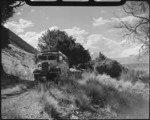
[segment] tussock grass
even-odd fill
[[[18,112],[14,111],[10,111],[9,113],[2,114],[1,118],[4,119],[24,119]]]
[[[125,81],[130,81],[134,84],[135,83],[139,80],[140,80],[145,83],[149,83],[149,74],[148,73],[144,71],[141,71],[129,69],[126,71],[122,71],[121,76],[120,74],[120,79],[123,79]]]
[[[130,118],[144,118],[148,117],[149,108],[148,107],[149,103],[149,99],[144,96],[149,96],[149,87],[145,84],[141,82],[137,82],[134,84],[130,81],[119,80],[113,79],[109,76],[104,74],[102,75],[96,75],[93,73],[84,73],[81,80],[78,81],[87,96],[87,97],[91,98],[91,104],[95,104],[100,106],[101,107],[105,108],[108,106],[110,106],[110,110],[111,109],[119,114],[122,114],[129,115]]]
[[[42,103],[44,112],[48,114],[50,118],[59,119],[60,119],[60,117],[59,113],[57,109],[58,109],[58,102],[51,96],[50,95],[49,91],[45,92],[41,91],[43,92],[41,92],[40,103]]]
[[[83,90],[82,90],[77,94],[76,95],[75,102],[76,106],[82,109],[82,110],[86,110],[89,109],[91,101],[91,99],[85,94]]]
[[[134,84],[132,81],[123,79],[117,80],[109,76],[104,74],[102,75],[97,75],[94,73],[82,73],[82,78],[78,79],[73,75],[66,78],[61,78],[58,85],[52,83],[45,85],[44,84],[41,88],[41,92],[43,92],[44,96],[42,100],[43,101],[47,101],[49,102],[44,102],[45,106],[44,109],[50,113],[54,110],[55,111],[57,111],[57,102],[53,102],[56,100],[49,94],[50,92],[50,88],[53,87],[58,86],[55,88],[65,91],[65,94],[73,95],[74,97],[74,102],[77,107],[83,110],[87,110],[91,108],[90,106],[99,106],[100,108],[107,109],[113,114],[121,115],[122,118],[148,118],[149,116],[149,89],[149,85],[144,83],[141,81],[136,81]],[[46,97],[49,96],[48,100]],[[49,106],[48,108],[46,107]]]

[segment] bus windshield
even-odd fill
[[[57,58],[57,56],[55,55],[51,55],[53,56],[48,56],[48,60],[56,60]]]
[[[46,60],[47,60],[47,56],[39,56],[39,61]]]

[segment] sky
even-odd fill
[[[73,6],[71,7],[67,6],[63,7],[51,6],[30,6],[26,4],[25,5],[16,9],[14,14],[13,17],[8,20],[4,25],[4,26],[8,28],[18,35],[19,36],[25,41],[34,47],[37,48],[38,40],[39,37],[49,29],[50,30],[58,29],[67,32],[68,36],[73,36],[76,40],[76,42],[82,44],[85,49],[88,49],[92,58],[93,59],[98,56],[99,52],[101,52],[105,55],[110,58],[114,58],[127,57],[131,55],[135,55],[138,54],[138,50],[140,46],[135,44],[131,42],[129,43],[126,39],[122,37],[121,31],[113,27],[118,21],[119,23],[118,19],[124,20],[125,21],[129,21],[133,22],[134,20],[135,19],[124,12],[122,6],[109,6],[89,7],[77,7]]]

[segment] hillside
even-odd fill
[[[2,32],[1,41],[2,45],[1,43],[2,48],[1,53],[1,58],[2,56],[1,62],[4,70],[6,74],[12,75],[21,78],[19,79],[28,80],[34,80],[33,73],[32,75],[32,70],[34,67],[35,66],[34,61],[34,54],[38,53],[38,50],[37,50],[27,43],[14,33],[10,30],[1,25],[1,34]],[[1,80],[3,84],[7,83],[5,79],[5,81]]]
[[[11,44],[18,48],[30,53],[34,54],[39,52],[39,51],[27,43],[22,39],[10,30],[6,28],[2,25],[1,26],[1,32],[2,36],[1,37],[2,45],[1,45],[3,49],[3,46],[6,46],[3,44]]]
[[[130,81],[126,82],[122,80],[118,81],[106,75],[100,75],[96,76],[91,73],[83,73],[80,79],[72,75],[70,77],[60,80],[59,85],[52,81],[44,83],[34,84],[24,82],[20,83],[15,86],[6,88],[7,89],[2,89],[2,109],[1,107],[2,114],[2,118],[8,119],[12,118],[13,119],[47,119],[51,120],[58,119],[138,119],[147,119],[149,114],[149,85],[141,82],[137,82],[133,85]]]
[[[132,55],[128,57],[116,58],[114,59],[116,60],[122,64],[126,64],[139,63],[139,64],[142,63],[149,63],[149,55],[143,56],[142,58],[138,59],[138,56]]]
[[[149,55],[146,55],[142,57],[139,59],[138,60],[138,56],[132,55],[128,57],[118,58],[115,59],[124,66],[130,69],[133,69],[143,71],[149,72]]]
[[[64,76],[54,79],[50,79],[50,81],[46,82],[35,82],[32,71],[35,66],[34,59],[34,54],[38,52],[31,46],[26,43],[16,35],[8,29],[3,29],[10,34],[3,34],[2,38],[10,38],[1,40],[6,40],[1,53],[2,59],[2,65],[4,70],[6,74],[2,74],[1,81],[1,99],[2,103],[1,112],[2,119],[47,119],[51,120],[60,119],[126,119],[148,118],[149,112],[149,83],[149,77],[144,75],[145,83],[137,78],[136,74],[123,73],[124,77],[118,78],[118,76],[122,71],[122,65],[117,62],[117,61],[106,58],[101,54],[94,62],[97,69],[97,73],[93,71],[87,72],[86,70],[82,72],[69,72],[69,76],[65,77]],[[120,73],[115,76],[111,76],[115,73]],[[132,79],[136,80],[133,84]],[[128,79],[124,79],[126,75]],[[54,82],[57,79],[58,83]]]

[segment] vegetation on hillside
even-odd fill
[[[98,74],[106,74],[112,77],[112,78],[116,78],[120,77],[120,76],[123,71],[127,71],[127,69],[118,62],[114,60],[108,58],[100,52],[98,57],[94,60],[90,61],[90,62],[78,65],[78,68],[81,69],[90,69],[88,70],[93,71]]]
[[[137,81],[134,84],[130,81],[125,81],[122,79],[116,80],[105,74],[101,75],[97,75],[93,73],[83,73],[82,78],[78,79],[72,75],[70,77],[61,79],[58,85],[52,82],[44,84],[40,84],[37,88],[38,89],[40,94],[41,94],[41,101],[44,105],[43,108],[46,113],[51,117],[53,118],[66,119],[70,119],[72,115],[73,116],[77,117],[79,119],[83,118],[84,119],[91,119],[122,118],[148,118],[149,112],[149,91],[149,85],[139,81]],[[62,112],[62,104],[63,106],[67,106],[69,107],[65,108],[65,112]],[[87,116],[83,113],[87,113],[88,112]]]
[[[39,39],[39,43],[38,45],[42,51],[49,49],[50,50],[59,50],[67,56],[69,60],[70,67],[75,66],[80,69],[86,69],[82,71],[90,71],[88,72],[82,72],[76,74],[71,74],[67,77],[59,78],[59,82],[57,84],[52,81],[47,81],[43,83],[34,83],[38,98],[37,97],[39,103],[42,107],[42,110],[40,114],[46,113],[50,119],[104,119],[109,118],[107,119],[119,118],[117,119],[126,118],[149,118],[149,75],[142,71],[137,71],[131,70],[124,68],[121,64],[116,61],[110,59],[105,56],[100,52],[99,57],[92,61],[88,50],[85,50],[81,44],[75,42],[75,39],[64,32],[59,30],[55,30],[51,31],[49,30]],[[16,64],[12,59],[10,60],[5,55],[3,62],[6,64],[8,61],[7,67],[4,67],[4,71],[10,72],[14,72],[14,74],[10,76],[6,74],[4,74],[1,80],[3,85],[12,85],[12,83],[20,83],[21,79],[19,77],[23,79],[31,75],[29,72],[25,74],[25,67],[30,68],[29,70],[31,73],[31,65],[29,65],[33,59],[30,61],[23,64],[22,61]],[[32,56],[25,56],[28,54],[18,49],[11,48],[6,50],[11,55],[18,59],[15,61],[19,61],[19,58],[23,59],[32,58]],[[135,31],[131,31],[137,38],[141,33],[148,33],[142,30],[147,30],[147,26],[144,25],[140,31],[140,34],[136,34],[139,32],[135,29],[131,29]],[[4,18],[4,22],[13,15],[13,8],[11,8],[9,15]],[[35,96],[34,92],[30,97],[29,101],[32,103],[36,102],[31,98]],[[144,39],[147,43],[143,45],[149,44],[149,39],[143,34]],[[15,114],[15,118],[23,118],[19,115]],[[20,67],[15,67],[18,65],[23,65]],[[147,19],[145,17],[143,21],[139,20],[142,22]],[[11,4],[15,2],[10,1]],[[133,12],[132,15],[136,15]],[[35,108],[38,106],[35,104]],[[3,31],[6,33],[8,31]],[[36,111],[34,108],[33,111]]]

